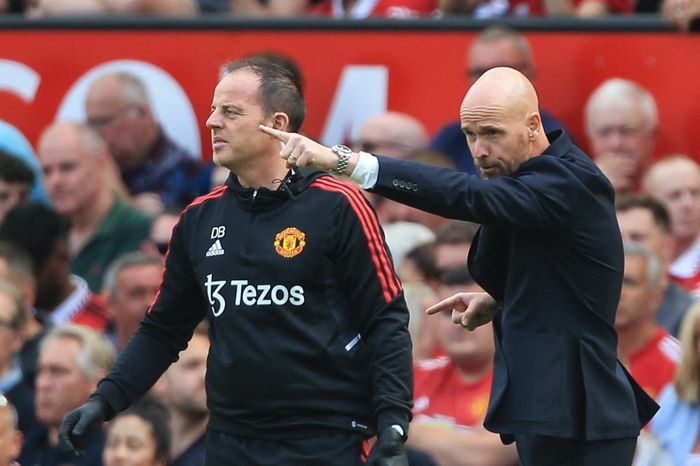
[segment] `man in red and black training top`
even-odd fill
[[[225,184],[187,206],[172,234],[161,287],[143,323],[88,403],[66,416],[60,436],[63,446],[74,451],[93,429],[122,410],[144,393],[184,349],[197,324],[206,316],[210,321],[211,347],[208,358],[206,386],[210,418],[206,444],[206,465],[407,465],[403,444],[411,416],[412,385],[411,352],[407,308],[374,212],[356,187],[342,183],[323,172],[292,169],[279,157],[280,143],[257,129],[261,123],[281,130],[298,131],[305,114],[305,106],[287,71],[263,59],[251,58],[232,62],[215,90],[207,126],[211,129],[214,161],[232,172]],[[365,464],[365,439],[377,433],[378,437]]]

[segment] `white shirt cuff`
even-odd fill
[[[364,189],[370,189],[374,187],[377,181],[379,168],[378,159],[371,154],[362,151],[358,153],[359,158],[355,168],[351,174],[350,179]]]

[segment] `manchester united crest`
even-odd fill
[[[276,252],[283,257],[287,258],[291,258],[301,253],[305,245],[305,233],[294,227],[288,227],[276,235],[275,238],[274,244]]]

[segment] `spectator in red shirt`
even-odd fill
[[[407,446],[428,452],[440,466],[476,465],[485,466],[507,466],[519,464],[514,445],[505,446],[496,434],[486,431],[482,424],[487,408],[492,378],[493,357],[495,349],[491,323],[470,331],[453,324],[451,313],[444,312],[436,318],[439,341],[444,353],[437,358],[420,361],[414,366],[414,419],[411,424]],[[461,265],[445,273],[440,293],[442,297],[449,296],[456,290],[481,290],[470,277],[466,265]]]
[[[625,253],[625,268],[620,300],[615,319],[615,325],[618,335],[618,354],[620,359],[627,367],[632,375],[651,397],[657,398],[663,387],[673,379],[680,357],[680,343],[655,321],[655,313],[661,301],[662,295],[661,279],[662,271],[660,261],[645,247],[639,243],[626,243],[624,247]]]
[[[106,328],[110,320],[107,311],[106,304],[100,296],[90,291],[87,283],[83,278],[70,273],[70,258],[68,250],[68,239],[69,225],[66,219],[44,204],[33,202],[19,205],[8,213],[6,222],[0,226],[0,238],[20,246],[31,256],[37,279],[37,290],[35,306],[38,311],[44,313],[49,323],[56,325],[70,322],[89,327],[95,330],[102,331]]]

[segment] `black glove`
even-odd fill
[[[372,448],[366,463],[367,466],[408,466],[408,461],[402,436],[393,427],[388,426],[378,433],[378,437],[376,442]]]
[[[107,417],[109,409],[106,403],[98,399],[90,399],[89,401],[76,409],[66,414],[60,427],[59,436],[59,448],[65,452],[77,456],[82,456],[83,452],[77,448],[82,446],[88,438],[98,430]]]

